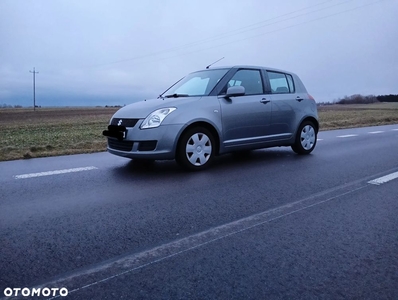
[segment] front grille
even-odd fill
[[[135,119],[117,118],[113,118],[111,122],[111,125],[121,126],[128,127],[134,127],[139,120],[140,119]]]
[[[139,142],[138,149],[138,151],[151,151],[155,150],[157,143],[157,141],[155,140],[153,141],[143,141]]]
[[[134,142],[132,141],[120,141],[116,139],[110,138],[108,138],[108,144],[109,148],[122,151],[128,151],[128,152],[132,150]]]

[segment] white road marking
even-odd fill
[[[58,170],[44,172],[36,173],[25,174],[19,175],[15,175],[14,178],[17,179],[24,179],[37,177],[46,176],[56,175],[61,174],[77,172],[93,170],[99,168],[92,166],[88,166],[90,167],[84,167],[68,169]]]
[[[371,132],[367,132],[370,134],[377,134],[385,132],[383,131],[375,131]]]
[[[346,135],[336,136],[339,138],[345,138],[359,136],[356,134],[350,134]]]
[[[349,195],[363,189],[369,187],[369,185],[363,185],[359,187],[355,187],[351,185],[346,185],[337,187],[282,206],[265,211],[222,225],[194,234],[190,236],[158,246],[154,248],[120,258],[118,260],[78,272],[69,274],[63,277],[58,277],[55,281],[50,281],[34,288],[39,288],[56,286],[63,287],[68,283],[68,295],[105,282],[147,267],[167,260],[230,237],[246,232],[251,229],[256,228],[320,205]],[[82,278],[89,278],[94,281],[90,283],[85,280],[86,284],[75,287],[72,284],[73,280],[79,284]],[[60,298],[58,295],[48,299],[48,300]]]
[[[323,141],[323,139],[317,139],[317,141]]]
[[[368,182],[369,184],[380,185],[384,183],[388,182],[394,179],[398,178],[398,172],[396,172],[385,176],[372,180]]]
[[[398,127],[397,129],[391,129],[394,131],[398,131]]]

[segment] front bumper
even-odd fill
[[[136,126],[123,128],[125,138],[120,137],[122,136],[114,133],[114,137],[108,135],[108,145],[107,149],[109,153],[120,156],[135,159],[174,159],[177,145],[178,138],[184,127],[184,124],[162,125],[156,128],[146,129],[141,129],[139,128],[143,120],[140,120]]]

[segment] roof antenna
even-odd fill
[[[206,69],[209,69],[210,66],[222,60],[223,59],[225,58],[223,57],[218,60],[212,63],[207,66],[206,65]]]

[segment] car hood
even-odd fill
[[[192,102],[195,102],[202,97],[182,97],[180,98],[161,98],[141,101],[130,104],[118,110],[113,116],[113,118],[132,118],[141,119],[145,118],[152,112],[158,109],[172,107],[180,108],[179,107],[192,104]]]

